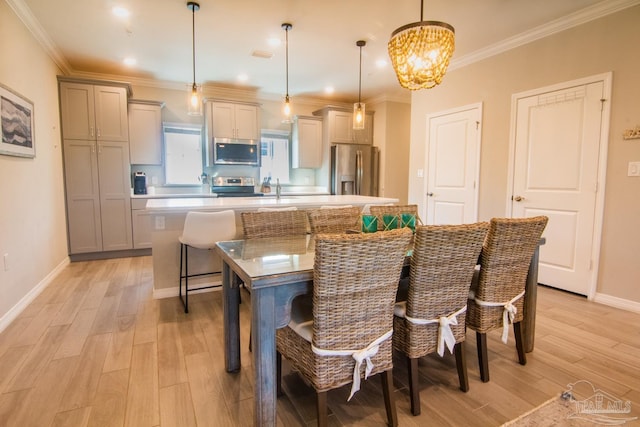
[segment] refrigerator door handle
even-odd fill
[[[356,154],[356,183],[355,188],[356,186],[355,193],[357,195],[361,195],[362,190],[361,185],[362,187],[363,173],[363,168],[362,151],[357,149]]]

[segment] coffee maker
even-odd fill
[[[134,173],[133,182],[134,194],[138,195],[139,194],[147,194],[146,177],[146,176],[144,172],[136,172]]]

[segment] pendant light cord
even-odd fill
[[[286,60],[286,96],[288,99],[288,55],[288,32],[290,27],[286,25],[285,30],[285,40]]]
[[[358,107],[360,107],[361,101],[361,87],[362,67],[362,45],[360,45],[359,48],[360,52],[359,53],[359,83],[358,102]]]
[[[424,19],[423,18],[424,0],[421,0],[421,7],[420,18],[421,23]]]
[[[195,65],[195,12],[196,8],[195,4],[191,4],[192,16],[192,55],[193,77],[193,84],[194,88],[196,86]]]

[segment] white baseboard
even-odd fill
[[[179,287],[171,287],[173,288],[153,289],[153,299],[160,299],[176,297],[179,295]],[[188,292],[191,294],[204,293],[209,292],[220,291],[222,290],[221,286],[216,288],[211,288],[192,291]],[[209,283],[200,283],[193,286],[221,285],[221,281],[217,280]]]
[[[21,314],[24,310],[56,277],[70,262],[69,257],[65,257],[61,263],[57,266],[46,276],[5,314],[0,319],[0,333],[16,318]]]
[[[599,303],[621,309],[638,313],[640,313],[640,303],[633,301],[612,296],[606,294],[596,293],[592,301]]]

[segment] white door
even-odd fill
[[[452,110],[433,114],[427,117],[427,176],[425,200],[426,212],[422,219],[427,224],[454,224],[471,223],[477,221],[478,191],[482,104],[475,104]]]
[[[600,162],[601,147],[604,139],[603,112],[605,101],[609,96],[606,90],[607,84],[601,76],[599,80],[578,84],[571,82],[556,90],[542,89],[537,93],[519,97],[514,95],[515,119],[512,195],[508,207],[514,217],[549,216],[549,222],[544,233],[546,244],[541,247],[538,282],[580,294],[589,295],[594,281],[594,248],[599,239],[596,224],[598,192],[603,190],[604,182],[598,185],[600,168],[605,168],[604,161]]]

